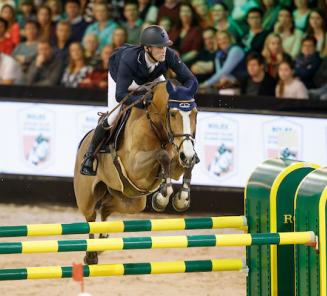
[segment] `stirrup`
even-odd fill
[[[80,172],[83,175],[90,176],[94,176],[96,175],[97,167],[97,165],[95,170],[93,169],[93,165],[94,159],[93,155],[85,155],[85,157],[81,165]]]

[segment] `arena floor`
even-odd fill
[[[193,295],[202,296],[240,296],[245,295],[246,281],[246,272],[234,272],[199,273],[189,274],[151,275],[117,277],[85,278],[85,290],[93,296],[125,296],[129,295],[138,296],[156,295],[161,296],[189,296]],[[225,247],[221,248],[166,249],[149,250],[107,251],[100,256],[99,260],[101,264],[159,261],[192,260],[219,258],[236,258],[245,257],[245,249],[241,247]],[[49,205],[37,206],[21,206],[0,204],[0,225],[12,225],[42,223],[64,223],[84,221],[77,209]],[[44,296],[77,296],[80,291],[79,284],[70,279],[60,279],[56,280],[10,281],[0,283],[0,296],[19,296],[23,295]],[[28,254],[1,255],[0,268],[17,268],[37,266],[51,266],[55,265],[66,266],[82,262],[84,254],[80,252],[72,253]],[[176,217],[169,215],[129,215],[124,217],[116,215],[112,217],[113,220],[122,219],[136,219],[169,218]],[[187,234],[236,233],[241,231],[229,230],[199,230],[182,232]],[[51,239],[76,239],[87,238],[87,235],[74,235],[62,237],[51,237]],[[14,241],[28,240],[32,238],[1,238],[0,241]],[[150,233],[129,233],[128,236],[148,236]],[[183,233],[170,231],[155,234],[175,235]],[[34,237],[33,240],[41,240],[50,239],[50,237]],[[111,237],[120,236],[115,234]]]

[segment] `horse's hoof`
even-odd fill
[[[88,265],[93,265],[98,264],[98,257],[96,253],[96,256],[92,256],[92,257],[88,255],[85,255],[84,259],[84,263]]]
[[[155,192],[152,197],[152,208],[157,212],[163,212],[166,208],[168,204],[169,200],[169,198],[165,198],[159,191],[157,192]]]
[[[180,191],[172,197],[172,205],[175,211],[179,212],[183,212],[187,210],[190,206],[190,200],[189,193],[187,192]]]

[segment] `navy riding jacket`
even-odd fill
[[[150,82],[166,73],[168,69],[172,69],[177,75],[176,79],[186,87],[190,87],[194,83],[198,84],[197,79],[177,55],[174,50],[167,48],[165,61],[159,63],[150,74],[145,59],[145,51],[143,46],[125,44],[114,52],[110,58],[109,63],[109,71],[111,76],[116,83],[116,99],[119,103],[128,93],[128,88],[131,84],[133,80],[139,85],[141,85]],[[134,95],[129,97],[126,103],[130,104],[142,96],[140,95]]]

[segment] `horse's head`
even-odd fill
[[[188,168],[193,166],[198,160],[194,147],[194,142],[196,127],[196,123],[197,111],[194,96],[197,89],[197,84],[195,83],[191,86],[189,88],[181,86],[174,87],[170,81],[167,81],[166,88],[169,95],[167,115],[167,128],[169,140],[177,149],[180,164],[184,167]]]

